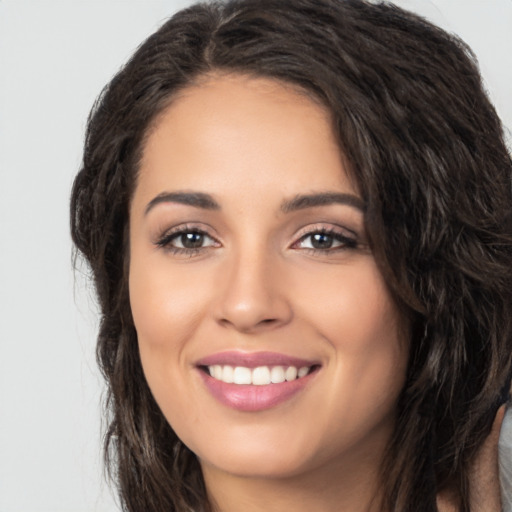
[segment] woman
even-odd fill
[[[397,7],[354,0],[245,0],[191,7],[177,14],[148,39],[105,89],[89,121],[83,165],[74,185],[71,208],[74,243],[91,265],[102,312],[97,354],[109,387],[110,424],[105,447],[126,510],[324,510],[433,511],[478,509],[478,459],[499,406],[507,400],[512,364],[512,272],[511,161],[503,141],[501,124],[483,91],[470,51],[460,41]]]

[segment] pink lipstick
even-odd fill
[[[210,393],[218,400],[229,407],[242,411],[252,412],[264,410],[278,405],[286,401],[299,392],[313,379],[321,365],[316,361],[308,360],[271,352],[261,352],[251,353],[236,351],[227,351],[202,358],[196,364],[205,385]]]

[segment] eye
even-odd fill
[[[156,245],[170,251],[177,253],[187,253],[192,254],[196,252],[209,247],[218,246],[218,243],[204,231],[198,229],[185,227],[181,229],[174,230],[163,235],[156,243]]]
[[[191,231],[174,235],[170,242],[174,245],[174,247],[186,249],[195,249],[206,246],[212,245],[213,240],[209,237],[203,233],[195,231]]]
[[[327,230],[323,229],[307,233],[308,234],[303,235],[295,245],[295,248],[326,252],[352,248],[356,248],[358,245],[356,238],[347,236],[334,230]]]

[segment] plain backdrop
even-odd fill
[[[97,317],[95,301],[83,273],[73,273],[68,222],[69,189],[80,162],[85,120],[96,95],[137,46],[174,11],[191,3],[185,0],[0,0],[0,512],[111,512],[119,510],[102,478],[100,399],[103,387],[93,358]],[[422,14],[466,40],[478,56],[489,93],[508,128],[512,126],[512,0],[400,0],[398,4]]]

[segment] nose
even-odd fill
[[[249,255],[241,254],[225,262],[225,271],[219,277],[221,292],[219,293],[216,313],[218,322],[224,326],[246,333],[256,333],[277,328],[287,324],[291,321],[293,314],[289,292],[284,275],[277,262],[272,261],[272,257],[256,252]]]

